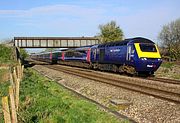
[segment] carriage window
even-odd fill
[[[141,51],[146,52],[157,52],[156,48],[154,44],[140,44],[140,47]]]

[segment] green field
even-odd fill
[[[120,122],[120,121],[113,116],[103,111],[98,107],[94,104],[87,101],[75,95],[71,92],[68,91],[62,87],[58,84],[43,77],[31,69],[29,69],[25,71],[25,76],[24,80],[21,82],[20,91],[20,103],[19,122],[24,122],[28,123],[32,122],[49,123],[115,123]],[[127,121],[123,121],[121,122],[126,122]]]

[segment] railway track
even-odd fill
[[[180,104],[180,91],[177,90],[180,90],[180,86],[178,85],[177,85],[179,89],[175,90],[171,89],[167,89],[169,88],[167,87],[162,88],[158,86],[153,86],[147,83],[143,84],[142,82],[140,83],[134,80],[133,81],[129,81],[129,80],[116,77],[112,77],[112,75],[104,74],[100,74],[95,71],[87,70],[87,72],[84,68],[83,70],[79,68],[75,68],[59,65],[45,65],[45,67],[59,71],[65,72],[66,73],[71,74],[82,77],[93,80],[101,82],[112,85],[123,88],[133,91],[134,91],[149,95],[168,101]]]
[[[180,80],[171,79],[165,78],[149,77],[136,77],[138,78],[148,80],[158,81],[158,82],[172,84],[179,84],[180,86]],[[91,70],[86,68],[80,68],[72,66],[74,70],[75,69],[81,69],[83,71],[88,71],[91,72],[95,70]],[[109,73],[116,74],[118,73],[114,73],[105,71],[103,72]],[[130,77],[127,75],[121,75],[123,76]]]
[[[146,79],[150,80],[157,81],[165,83],[174,84],[179,84],[180,86],[180,80],[171,79],[163,78],[150,77]]]
[[[148,80],[158,81],[159,82],[173,84],[180,84],[180,80],[171,79],[165,78],[150,77],[136,77],[138,78]],[[32,63],[42,65],[50,65],[50,63],[37,61],[33,60],[31,60]],[[83,71],[87,71],[91,72],[94,70],[90,70],[86,68],[79,68]],[[77,67],[72,67],[75,69],[80,69]],[[108,73],[110,72],[105,72]],[[126,74],[125,76],[127,76]]]
[[[162,83],[175,84],[179,84],[180,86],[180,80],[171,79],[165,78],[149,77],[135,77],[138,78],[146,80],[150,80],[157,81]],[[91,72],[95,70],[91,70],[86,68],[80,68],[82,71],[87,71]],[[118,73],[114,73],[105,71],[103,72],[108,73],[116,74]],[[73,69],[79,69],[78,67],[74,67],[73,65]],[[130,77],[127,75],[121,75],[123,76]]]

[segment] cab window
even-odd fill
[[[144,52],[157,52],[156,48],[154,44],[139,44],[140,46],[141,51]]]

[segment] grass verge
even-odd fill
[[[180,65],[176,64],[173,62],[163,62],[161,66],[156,73],[156,76],[159,77],[164,77],[174,79],[180,79],[180,73],[179,75],[180,71]]]
[[[78,97],[77,96],[61,87],[60,85],[47,79],[43,77],[33,70],[28,68],[25,72],[25,77],[23,81],[21,82],[20,91],[20,103],[19,122],[30,122],[51,123],[114,123],[121,122],[113,116],[103,111],[94,104],[91,103]],[[126,121],[121,121],[124,122],[128,122]]]
[[[174,63],[168,62],[163,62],[161,65],[161,67],[167,68],[171,69],[173,67]]]

